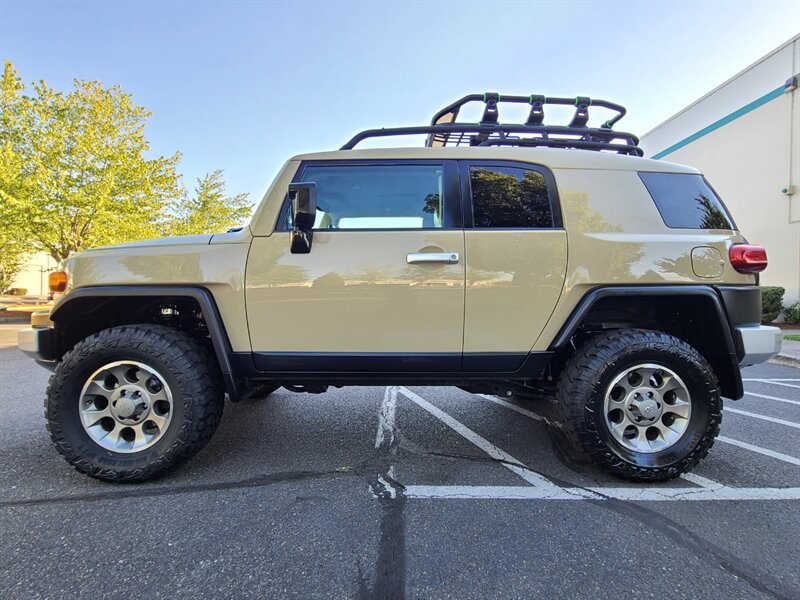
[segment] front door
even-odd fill
[[[317,183],[317,211],[311,250],[307,255],[290,253],[291,216],[287,202],[272,235],[254,238],[247,265],[246,300],[248,321],[256,365],[262,371],[283,372],[386,373],[409,372],[455,372],[460,371],[463,341],[465,265],[457,166],[447,161],[362,162],[325,161],[301,163],[294,180]]]

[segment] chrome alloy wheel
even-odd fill
[[[79,409],[82,425],[93,441],[99,445],[114,452],[131,453],[145,450],[157,442],[168,429],[173,413],[173,400],[171,392],[163,377],[154,369],[142,363],[133,361],[117,361],[105,365],[92,374],[82,388],[79,400]]]
[[[625,448],[642,453],[652,453],[664,450],[675,444],[687,430],[691,414],[691,398],[687,387],[675,372],[659,364],[639,364],[625,370],[615,378],[607,388],[604,399],[604,414],[607,427],[614,439]]]

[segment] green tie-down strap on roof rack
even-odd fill
[[[437,147],[466,145],[475,146],[537,146],[609,151],[643,157],[637,136],[629,133],[612,131],[613,126],[626,114],[626,108],[612,102],[584,97],[562,98],[539,95],[519,96],[486,93],[468,95],[438,111],[432,119],[430,125],[366,130],[353,137],[342,149],[351,149],[367,138],[427,134],[426,147]],[[500,104],[525,104],[531,107],[526,123],[500,123]],[[549,105],[574,106],[575,112],[570,122],[564,125],[545,124],[545,108]],[[461,122],[457,120],[461,110],[465,105],[477,102],[484,104],[483,112],[480,122]],[[598,128],[589,127],[590,110],[606,109],[616,112]]]

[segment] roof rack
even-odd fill
[[[430,125],[365,130],[353,137],[340,149],[350,150],[363,140],[370,138],[422,134],[427,134],[426,147],[460,146],[533,146],[607,151],[636,156],[643,156],[638,137],[629,133],[613,131],[613,126],[627,113],[625,108],[612,102],[585,97],[569,98],[556,98],[539,95],[523,96],[510,96],[493,93],[468,95],[438,111],[434,116]],[[501,103],[530,104],[530,111],[525,124],[504,124],[499,122],[499,105]],[[546,105],[576,106],[575,113],[568,125],[548,125],[544,123],[544,109]],[[472,102],[484,103],[483,117],[478,123],[455,122],[463,106]],[[618,113],[597,128],[587,127],[590,106],[608,109]]]

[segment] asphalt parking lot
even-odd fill
[[[744,370],[746,398],[726,404],[721,437],[695,473],[666,484],[641,486],[616,480],[560,452],[557,425],[546,402],[520,402],[470,394],[454,388],[344,388],[316,396],[279,391],[265,400],[228,404],[218,434],[197,458],[154,483],[114,486],[76,474],[52,448],[43,423],[42,400],[49,372],[24,357],[9,341],[16,326],[0,324],[0,597],[105,597],[510,598],[800,598],[800,369],[768,364]]]

